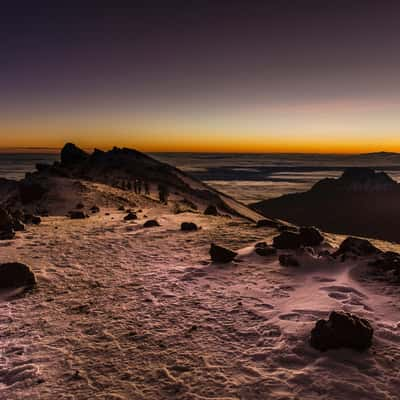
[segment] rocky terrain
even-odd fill
[[[252,204],[250,207],[257,212],[270,217],[282,219],[298,225],[309,224],[317,226],[324,231],[357,235],[386,240],[400,243],[400,237],[396,221],[400,218],[400,209],[398,205],[400,201],[400,185],[383,172],[376,172],[368,168],[353,168],[346,169],[339,179],[328,178],[319,181],[307,192],[286,195]]]
[[[324,233],[309,225],[300,227],[261,217],[233,199],[219,193],[173,168],[133,151],[116,149],[106,153],[94,152],[91,156],[68,144],[58,165],[38,166],[38,171],[19,183],[8,183],[3,192],[0,231],[8,234],[0,242],[0,399],[62,399],[134,399],[230,400],[293,399],[397,399],[399,386],[400,332],[400,263],[399,246],[386,242]]]

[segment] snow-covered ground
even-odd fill
[[[254,243],[263,240],[270,241],[277,231],[266,228],[255,229],[254,224],[238,218],[214,217],[193,213],[172,214],[166,206],[144,203],[137,221],[123,222],[124,213],[112,208],[102,210],[88,219],[73,221],[61,216],[44,218],[40,226],[30,227],[13,241],[0,243],[0,262],[19,261],[29,264],[37,276],[39,286],[32,292],[20,297],[3,299],[0,304],[0,399],[58,400],[109,399],[185,399],[207,400],[308,399],[369,400],[398,399],[400,387],[400,294],[398,288],[367,279],[362,273],[363,265],[355,261],[340,262],[317,258],[307,253],[298,256],[301,262],[300,268],[281,267],[276,257],[261,257],[254,253]],[[350,350],[339,350],[322,353],[310,347],[307,339],[316,320],[326,317],[332,309],[351,311],[370,320],[375,330],[374,343],[369,351],[361,353]],[[211,241],[240,251],[237,261],[223,266],[210,263],[208,252]],[[195,222],[203,228],[196,232],[180,232],[180,224],[183,220]],[[145,230],[141,224],[149,218],[156,218],[162,226]],[[339,244],[343,237],[328,235],[327,246]],[[380,242],[380,247],[397,248]]]

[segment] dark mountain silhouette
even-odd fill
[[[345,170],[342,176],[337,179],[326,178],[318,182],[307,192],[284,195],[278,198],[262,201],[249,206],[255,211],[272,218],[279,218],[300,225],[314,225],[325,231],[349,234],[400,242],[400,231],[398,223],[400,219],[400,185],[384,172],[377,172],[368,168],[350,168]]]

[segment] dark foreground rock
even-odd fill
[[[157,227],[160,226],[159,222],[156,220],[149,220],[147,221],[143,224],[144,229],[145,228]]]
[[[184,231],[194,231],[198,230],[198,226],[194,223],[192,222],[183,222],[181,225],[181,230]]]
[[[136,214],[137,213],[132,212],[128,212],[128,213],[124,218],[125,222],[126,221],[136,220],[138,218]]]
[[[10,214],[5,210],[1,208],[0,209],[0,240],[8,240],[13,239],[15,235],[13,223],[13,220]]]
[[[212,243],[210,248],[209,253],[213,262],[223,263],[227,263],[233,260],[237,255],[237,253],[229,249],[217,245],[213,243]]]
[[[21,287],[25,286],[30,287],[34,286],[36,284],[36,280],[34,274],[31,270],[29,266],[19,263],[7,263],[3,264],[0,264],[0,288],[10,288]]]
[[[277,251],[274,247],[270,246],[265,242],[260,242],[255,245],[255,251],[258,255],[266,257],[269,256],[276,255]]]
[[[344,347],[359,350],[364,350],[370,347],[372,343],[373,329],[369,322],[365,319],[361,318],[349,313],[332,311],[328,320],[321,320],[317,321],[316,325],[311,332],[311,338],[310,342],[311,346],[321,351],[325,351],[331,349],[336,349]]]
[[[279,235],[273,238],[273,246],[277,249],[296,249],[300,247],[301,243],[300,239],[300,235],[297,233],[286,231],[284,231]]]
[[[324,238],[318,229],[314,227],[301,227],[299,232],[301,244],[304,246],[311,246],[311,247],[320,245],[323,242]]]
[[[27,224],[37,225],[41,224],[41,218],[38,216],[31,214],[25,214],[24,217],[24,222]]]
[[[204,214],[205,215],[217,216],[219,215],[217,207],[214,205],[210,205],[205,209]]]
[[[92,213],[98,213],[100,212],[100,208],[97,206],[95,205],[91,207],[90,210]]]
[[[293,255],[289,254],[281,254],[279,257],[279,261],[280,265],[287,267],[296,267],[300,266],[300,264],[298,260]]]
[[[69,213],[69,217],[72,219],[83,219],[87,218],[87,215],[82,211],[70,211]]]
[[[340,255],[347,255],[349,254],[357,256],[368,256],[375,255],[381,253],[381,250],[374,246],[367,240],[354,237],[347,237],[341,244],[338,249],[333,255],[336,257]]]

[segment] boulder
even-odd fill
[[[352,254],[358,256],[369,256],[379,254],[381,253],[381,250],[374,246],[367,240],[354,237],[348,237],[340,244],[339,248],[333,255],[336,257],[340,255]]]
[[[212,243],[210,248],[209,253],[213,262],[222,263],[227,263],[233,260],[237,255],[237,253],[229,249],[216,245]]]
[[[128,213],[124,218],[125,222],[126,221],[136,220],[138,218],[136,214],[137,213],[132,212],[128,212]]]
[[[217,216],[219,215],[217,207],[214,205],[210,205],[205,209],[204,214],[204,215],[208,215]]]
[[[273,247],[277,248],[278,249],[296,249],[300,247],[301,245],[300,235],[297,233],[292,232],[288,231],[284,231],[277,236],[273,238]]]
[[[298,260],[291,254],[283,254],[279,255],[279,261],[280,265],[287,267],[296,267],[300,266],[300,264]]]
[[[87,218],[87,216],[83,211],[79,211],[73,210],[75,211],[71,211],[68,213],[70,218],[73,219],[83,219]]]
[[[269,245],[265,242],[260,242],[255,245],[255,251],[257,255],[264,256],[264,257],[269,256],[276,255],[277,251],[276,248],[273,247]]]
[[[325,351],[331,349],[336,349],[344,347],[359,350],[364,350],[370,347],[372,343],[373,332],[373,328],[367,320],[349,313],[339,311],[339,312],[334,311],[330,313],[328,320],[319,320],[311,332],[311,338],[310,342],[311,346],[321,351]]]
[[[261,219],[257,221],[256,226],[258,228],[266,227],[271,228],[275,228],[277,227],[277,223],[275,221],[267,219]]]
[[[194,223],[192,222],[183,222],[181,225],[181,230],[184,231],[194,231],[198,230],[198,226]]]
[[[317,246],[321,244],[323,242],[324,238],[318,229],[314,227],[301,227],[299,232],[300,234],[300,240],[302,245],[305,246]]]
[[[146,221],[143,225],[144,228],[148,228],[160,226],[160,225],[157,220],[150,220]]]
[[[15,263],[8,263],[0,264],[0,288],[12,288],[26,286],[31,287],[36,284],[36,280],[34,274],[31,270],[30,267],[24,264],[13,262]]]

